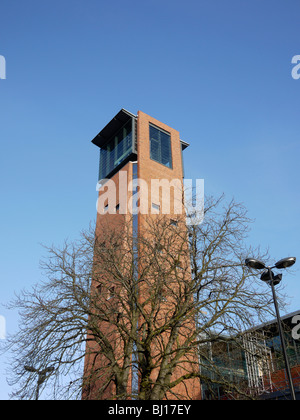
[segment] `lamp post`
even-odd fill
[[[54,370],[54,367],[52,367],[46,368],[40,371],[30,366],[24,366],[24,369],[29,372],[37,373],[38,375],[38,379],[36,392],[36,396],[35,400],[38,400],[39,398],[39,392],[40,386],[44,383],[47,378],[47,374],[51,374]]]
[[[275,289],[275,285],[279,284],[282,278],[282,274],[274,275],[272,268],[283,269],[287,268],[293,265],[296,261],[296,257],[290,257],[279,260],[274,267],[267,266],[262,262],[253,258],[249,258],[245,260],[245,265],[251,268],[258,270],[264,270],[261,276],[261,280],[265,281],[271,286],[274,304],[275,308],[281,343],[285,364],[285,368],[289,384],[291,395],[293,400],[296,400],[296,398],[294,386],[291,373],[289,361],[287,355],[286,346],[281,321]]]

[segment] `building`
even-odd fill
[[[265,399],[283,399],[290,398],[288,380],[286,376],[284,360],[280,342],[280,338],[276,319],[266,324],[259,326],[255,329],[257,334],[259,334],[264,337],[264,344],[270,353],[269,364],[269,374],[264,376],[263,380],[264,384],[264,391],[261,396]],[[300,327],[300,310],[286,315],[281,318],[287,350],[287,355],[289,362],[297,399],[300,399],[300,337],[299,333]]]
[[[158,287],[153,276],[141,285],[138,281],[143,269],[140,263],[141,255],[146,250],[137,238],[145,238],[150,235],[149,223],[158,215],[164,214],[174,228],[181,226],[184,230],[185,216],[182,197],[183,169],[182,152],[189,144],[181,140],[178,131],[140,111],[135,115],[122,109],[99,133],[92,141],[100,150],[99,181],[98,187],[99,191],[96,237],[103,237],[103,247],[109,246],[107,236],[103,233],[107,224],[121,234],[126,229],[134,240],[130,246],[133,251],[134,261],[132,275],[136,277],[138,288],[138,303],[144,304],[152,288]],[[84,399],[116,398],[116,386],[113,380],[109,382],[111,362],[105,356],[105,350],[103,357],[96,355],[99,344],[91,339],[86,350],[85,373],[90,378],[83,395]],[[134,360],[136,352],[136,342],[131,342],[132,350],[131,359],[126,356],[127,345],[116,329],[104,321],[100,321],[103,336],[110,337],[107,347],[114,346],[114,351],[119,352],[118,363],[123,364],[126,357],[129,371],[125,394],[131,399],[136,395],[141,382],[139,371],[140,361]],[[99,312],[105,306],[108,312],[117,295],[122,296],[122,287],[99,273],[101,262],[95,263],[95,271],[91,292],[101,296],[97,299],[103,300]],[[198,379],[188,379],[176,385],[173,392],[182,399],[200,399],[200,384]],[[185,354],[180,361],[180,366],[176,367],[172,375],[173,382],[181,376],[198,368],[196,354]],[[154,384],[159,374],[158,356],[160,349],[168,340],[168,332],[164,332],[157,342],[152,341],[150,352],[157,367],[156,371],[152,372],[150,380]],[[145,321],[141,316],[133,321],[128,319],[129,307],[120,309],[120,305],[113,310],[118,313],[119,321],[124,319],[126,311],[128,321],[124,328],[130,325],[134,328],[138,328],[141,335]],[[159,315],[155,320],[163,326],[163,319],[167,316],[172,297],[162,296]],[[191,275],[188,256],[185,261],[181,261],[181,270],[186,278]],[[195,330],[194,319],[188,319],[181,328],[181,332]],[[136,332],[132,330],[133,337]],[[171,393],[168,398],[172,399]],[[116,253],[120,251],[116,248]]]
[[[277,319],[258,326],[236,337],[219,337],[213,344],[209,343],[200,353],[204,356],[200,366],[203,374],[219,383],[212,386],[207,382],[202,384],[202,393],[203,399],[231,399],[242,398],[234,389],[233,384],[246,395],[262,399],[290,399],[289,384],[286,375],[278,328]],[[300,310],[289,314],[281,318],[285,336],[289,361],[297,399],[300,399]]]

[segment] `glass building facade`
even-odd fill
[[[131,118],[123,127],[119,129],[107,143],[101,147],[100,152],[100,158],[99,179],[105,179],[117,170],[119,166],[135,152],[134,148],[133,129],[133,121]]]
[[[235,337],[221,337],[215,338],[202,345],[199,349],[200,366],[201,374],[208,379],[202,382],[202,399],[230,399],[232,395],[232,385],[236,386],[246,394],[267,397],[271,399],[280,399],[284,390],[289,389],[285,369],[285,365],[278,328],[277,321],[272,321]],[[287,315],[281,319],[293,381],[300,399],[300,340],[293,334],[300,312],[296,312]]]

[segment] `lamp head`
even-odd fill
[[[282,279],[282,275],[281,273],[276,275],[275,276],[273,271],[272,270],[270,274],[270,271],[268,270],[264,270],[260,278],[263,281],[268,283],[272,281],[273,281],[274,286],[278,285],[281,281]]]
[[[278,269],[283,269],[287,268],[291,266],[296,263],[296,258],[294,257],[290,257],[279,260],[275,265],[275,267]]]
[[[252,258],[247,258],[245,261],[245,265],[251,268],[259,270],[264,269],[266,268],[265,264],[262,262],[256,259]]]

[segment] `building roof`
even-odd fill
[[[268,321],[259,325],[253,327],[246,331],[251,331],[260,330],[265,328],[270,327],[274,324],[277,325],[277,319],[273,319],[273,320]],[[281,321],[283,321],[288,320],[296,315],[300,315],[300,310],[298,310],[280,317]]]
[[[137,119],[137,115],[130,112],[123,108],[122,108],[110,122],[95,136],[91,142],[100,148],[104,146],[116,132],[124,126],[129,120],[133,118]],[[182,150],[185,150],[190,144],[181,139],[180,138],[180,142],[182,146]]]
[[[115,133],[125,125],[129,120],[133,118],[137,118],[137,116],[124,109],[121,109],[115,117],[98,133],[92,141],[92,143],[101,148],[105,145],[105,144],[113,135]]]

